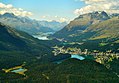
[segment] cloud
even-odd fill
[[[58,18],[57,14],[55,17],[56,18]]]
[[[7,4],[0,3],[0,14],[8,13],[12,13],[18,16],[31,16],[33,14],[30,12],[26,11],[21,8],[16,8],[12,6],[14,5],[9,4],[5,5]]]
[[[68,22],[69,20],[65,18],[61,17],[59,20],[59,22]]]
[[[64,17],[61,17],[57,15],[53,16],[49,15],[45,15],[41,16],[42,21],[43,20],[52,21],[54,20],[62,23],[63,22],[69,22],[69,19]]]
[[[48,17],[44,15],[43,17],[42,15],[42,18],[46,18]]]
[[[88,5],[82,8],[78,9],[77,8],[74,12],[74,13],[80,15],[78,14],[83,14],[95,11],[106,11],[106,12],[111,14],[112,13],[119,13],[119,7],[118,3],[119,5],[119,0],[79,0],[81,1],[86,2],[84,3]],[[77,1],[78,1],[78,0],[77,0]]]

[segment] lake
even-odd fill
[[[33,37],[38,39],[41,40],[50,40],[46,37],[48,36],[43,36],[37,35],[33,35]]]
[[[20,68],[18,69],[10,71],[16,73],[22,72],[26,71],[24,70],[26,69]]]
[[[40,32],[34,35],[32,35],[33,37],[38,39],[41,40],[49,40],[48,36],[54,33],[55,32],[51,32],[43,33]]]
[[[84,60],[85,58],[79,55],[75,54],[74,54],[70,56],[72,57],[71,58],[79,59],[80,60]]]
[[[70,58],[74,59],[82,60],[86,59],[84,57],[77,54],[72,54]],[[68,59],[70,59],[68,58],[66,59],[59,60],[54,62],[55,63],[59,64]]]

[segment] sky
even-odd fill
[[[77,3],[77,1],[73,0],[0,0],[0,3],[7,5],[11,5],[12,6],[18,10],[20,9],[18,8],[22,9],[19,11],[24,10],[21,12],[26,11],[28,12],[23,12],[25,13],[21,16],[30,16],[32,18],[40,20],[50,20],[48,21],[53,20],[64,21],[68,21],[74,19],[77,15],[74,14],[75,9],[83,7],[85,5],[83,1],[82,3],[81,1]]]
[[[15,15],[26,16],[27,16],[34,19],[41,20],[45,20],[50,21],[54,20],[62,22],[67,22],[72,20],[78,16],[82,14],[83,14],[95,11],[105,11],[109,13],[119,13],[119,0],[0,0],[0,14],[3,14],[7,12],[14,13]]]

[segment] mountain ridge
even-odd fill
[[[51,31],[52,33],[53,30],[47,27],[41,26],[40,23],[39,25],[37,21],[34,21],[27,17],[25,17],[15,16],[14,14],[10,13],[6,13],[2,15],[0,15],[0,22],[11,27],[16,29],[19,30],[26,32],[30,34],[33,34],[39,32],[50,32]]]
[[[53,22],[43,21],[39,21],[31,19],[28,17],[15,16],[13,13],[6,13],[2,15],[0,15],[0,22],[11,27],[16,29],[19,30],[26,32],[32,35],[37,33],[40,32],[46,33],[49,32],[54,32],[61,29],[62,28],[66,25],[66,23],[62,23],[51,21]]]
[[[5,25],[1,23],[0,24],[0,34],[1,32],[0,39],[0,45],[5,48],[9,50],[18,50],[32,52],[36,52],[37,53],[38,51],[39,54],[41,49],[39,49],[39,52],[38,49],[38,48],[42,48],[43,50],[47,50],[45,49],[48,48],[48,47],[41,45],[40,42],[43,43],[37,39],[34,38],[28,34],[24,32],[16,30],[15,29]],[[32,49],[33,47],[34,49],[35,50]]]
[[[65,27],[61,30],[57,32],[52,36],[58,38],[63,38],[64,36],[64,39],[72,38],[79,35],[79,36],[83,34],[85,34],[86,31],[92,30],[92,32],[94,28],[95,30],[95,26],[96,27],[100,25],[101,25],[103,26],[99,26],[104,28],[106,27],[102,27],[107,24],[109,27],[108,23],[104,22],[108,20],[110,21],[110,19],[112,19],[116,17],[119,18],[117,16],[119,15],[114,16],[113,14],[112,18],[110,14],[109,16],[106,12],[102,11],[103,12],[95,12],[82,15],[80,15],[80,16],[76,18],[72,21]],[[114,24],[113,20],[110,22],[109,23],[113,22]],[[117,19],[116,21],[118,21]],[[93,28],[91,28],[92,26]]]

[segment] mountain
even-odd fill
[[[0,38],[0,42],[1,46],[0,47],[4,47],[5,49],[3,50],[25,50],[26,49],[28,51],[32,51],[30,52],[35,51],[33,52],[38,51],[34,48],[40,48],[42,49],[38,50],[40,53],[40,50],[44,49],[45,51],[46,47],[42,45],[41,45],[39,40],[34,38],[26,33],[21,31],[16,30],[13,28],[7,26],[3,24],[0,24],[0,34],[1,32]],[[1,48],[0,50],[2,50]],[[32,49],[33,48],[35,49]]]
[[[118,31],[119,33],[119,19],[118,14],[109,15],[105,12],[97,13],[99,12],[94,12],[92,13],[81,15],[73,21],[70,23],[68,25],[58,32],[57,32],[52,36],[59,38],[63,38],[67,40],[77,41],[90,40],[108,39],[109,40],[113,39],[114,40],[115,38],[115,43],[117,39],[118,41],[119,36]],[[82,20],[81,18],[82,16]]]
[[[97,24],[104,21],[109,19],[110,18],[106,12],[102,11],[103,12],[95,12],[82,15],[81,15],[72,21],[66,26],[61,30],[57,32],[52,36],[60,38],[67,37],[65,38],[75,36],[76,34],[80,34],[81,33],[90,26],[94,24]]]
[[[40,24],[45,27],[48,27],[54,30],[55,32],[60,30],[66,26],[68,24],[66,22],[62,22],[62,23],[55,21],[47,22],[49,21],[39,21]]]
[[[119,27],[119,18],[118,17],[114,17],[112,18],[111,18],[102,22],[95,24],[91,25],[87,28],[81,33],[79,34],[75,34],[74,32],[75,35],[71,37],[72,36],[68,37],[75,40],[73,41],[81,41],[86,40],[84,41],[93,40],[103,40],[107,41],[105,40],[109,41],[114,40],[112,41],[117,41],[119,38],[119,33],[118,35]]]
[[[34,38],[28,34],[24,32],[16,30],[13,28],[12,28],[0,23],[0,64],[3,64],[0,67],[0,69],[4,67],[10,67],[16,65],[22,64],[24,62],[32,62],[33,60],[37,60],[36,56],[37,57],[41,57],[41,58],[45,55],[49,56],[50,58],[51,54],[52,56],[51,49],[49,46],[45,45],[42,43],[44,41],[39,41],[39,40]]]
[[[94,33],[89,37],[87,38],[93,40],[102,39],[107,39],[108,37],[108,41],[110,39],[115,39],[113,38],[119,39],[119,32],[118,34],[119,30],[119,18],[118,17],[114,17],[110,19],[99,23],[91,26],[87,28],[83,34],[87,35],[85,34],[89,33],[91,33],[89,34]]]
[[[44,32],[44,33],[48,32],[52,32],[54,31],[50,28],[46,26],[46,27],[40,24],[39,21],[33,20],[27,17],[25,17],[15,16],[14,14],[10,13],[6,13],[2,15],[0,15],[0,22],[11,27],[16,29],[19,30],[26,32],[30,34],[34,34],[40,32]]]
[[[50,32],[55,32],[60,30],[65,26],[68,24],[65,22],[59,23],[61,22],[53,21],[50,22],[46,21],[41,21],[33,20],[27,17],[24,17],[16,16],[12,13],[6,13],[2,15],[0,15],[0,22],[5,24],[6,25],[7,25],[18,30],[24,31],[32,35],[33,34],[35,34],[41,32],[45,33]]]
[[[65,27],[61,30],[52,35],[52,37],[57,38],[64,39],[62,40],[67,40],[69,42],[78,42],[82,44],[80,45],[75,45],[82,49],[96,50],[103,51],[112,50],[114,52],[119,52],[119,47],[118,49],[119,43],[119,14],[115,14],[109,15],[105,12],[92,12],[94,13],[90,13],[82,15],[81,15],[77,18],[72,21]]]

